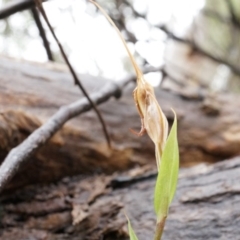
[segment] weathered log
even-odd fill
[[[114,143],[113,150],[108,150],[101,131],[101,127],[93,111],[91,111],[71,121],[60,131],[43,147],[32,158],[24,169],[12,182],[11,187],[16,187],[36,182],[49,182],[59,179],[64,176],[68,176],[80,173],[87,173],[100,172],[109,173],[119,170],[123,170],[138,164],[154,163],[154,146],[147,136],[139,138],[129,132],[129,128],[140,129],[140,120],[133,101],[131,92],[135,86],[131,85],[126,90],[118,101],[112,100],[100,107],[109,129]],[[36,64],[0,57],[0,109],[2,113],[0,133],[1,142],[0,147],[0,156],[2,161],[11,148],[17,145],[59,109],[62,105],[70,103],[82,97],[81,93],[73,84],[70,75],[62,65],[52,64]],[[171,121],[172,115],[170,107],[175,109],[178,115],[179,123],[179,140],[182,166],[188,166],[202,162],[214,162],[237,155],[240,151],[239,147],[240,139],[238,122],[240,118],[240,97],[225,94],[221,95],[212,95],[189,92],[185,88],[177,92],[164,91],[157,88],[156,94],[163,109]],[[96,91],[109,80],[84,75],[79,75],[89,92]]]
[[[136,175],[138,168],[125,175],[109,177],[103,175],[85,178],[81,176],[64,179],[58,183],[47,186],[36,186],[28,187],[13,194],[1,198],[1,219],[0,236],[1,240],[43,239],[47,240],[80,239],[104,239],[127,240],[126,220],[123,213],[124,208],[129,216],[133,226],[140,240],[153,239],[153,232],[155,228],[155,215],[153,209],[153,191],[156,174],[150,172],[146,172]],[[177,192],[169,213],[163,239],[173,239],[196,240],[209,239],[213,240],[222,239],[238,239],[240,232],[239,223],[240,207],[240,174],[240,157],[208,166],[203,164],[186,169],[181,169]]]

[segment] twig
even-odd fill
[[[39,35],[41,36],[43,42],[44,48],[45,46],[46,53],[48,57],[48,60],[53,61],[54,61],[53,57],[49,44],[49,42],[45,33],[45,31],[42,25],[41,21],[39,17],[38,11],[37,11],[34,6],[31,10],[32,14],[39,31]]]
[[[26,163],[28,159],[58,131],[67,121],[86,111],[90,110],[92,107],[87,98],[83,98],[79,100],[68,105],[62,107],[45,123],[35,131],[25,140],[19,145],[10,151],[10,152],[0,167],[0,193],[6,185],[12,178],[20,168],[22,166]],[[117,97],[117,98],[121,96],[122,89],[130,82],[136,78],[132,74],[130,76],[118,82],[119,83],[110,82],[97,92],[90,95],[95,104],[100,104],[105,102],[113,96]]]
[[[104,121],[100,112],[97,107],[91,99],[88,94],[78,77],[74,69],[69,61],[67,56],[63,48],[54,31],[49,21],[45,11],[42,5],[42,0],[35,0],[36,5],[43,17],[50,31],[54,38],[67,65],[74,79],[75,84],[80,88],[84,95],[88,100],[90,104],[91,104],[93,109],[96,113],[99,119],[103,129],[104,134],[106,138],[109,148],[111,148],[111,141],[107,130],[106,125]]]
[[[8,17],[18,12],[31,8],[35,6],[35,4],[34,0],[19,0],[17,1],[12,1],[8,3],[1,9],[0,10],[0,19],[3,19]],[[47,0],[43,0],[45,1]]]

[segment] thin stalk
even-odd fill
[[[111,142],[110,137],[107,130],[106,125],[101,114],[96,105],[91,99],[88,94],[78,77],[74,69],[69,61],[67,56],[64,50],[62,45],[58,39],[49,21],[45,11],[42,5],[42,0],[35,0],[36,5],[43,17],[49,29],[57,44],[64,59],[64,60],[68,67],[74,79],[75,84],[80,88],[84,95],[92,106],[92,107],[96,113],[101,123],[103,130],[105,136],[109,147],[111,150]]]
[[[37,9],[34,7],[32,8],[31,9],[32,15],[39,31],[39,35],[41,36],[46,53],[48,57],[49,62],[50,61],[54,61],[54,60],[50,47],[49,42],[46,35],[45,31],[42,25],[42,23],[39,16]]]
[[[154,240],[161,240],[161,239],[163,232],[167,216],[166,218],[166,216],[164,217],[158,222],[157,221],[155,233]]]

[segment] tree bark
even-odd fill
[[[48,240],[86,239],[127,240],[127,225],[124,213],[124,208],[140,240],[153,239],[155,224],[155,215],[153,209],[153,192],[156,174],[146,169],[138,168],[120,175],[110,176],[101,175],[84,178],[83,176],[69,177],[49,186],[31,186],[1,198],[1,224],[0,233],[1,240],[43,239]],[[228,160],[208,166],[204,164],[186,169],[181,169],[176,195],[170,209],[162,239],[174,239],[195,240],[209,239],[213,240],[226,239],[237,239],[240,233],[239,222],[240,209],[239,207],[240,197],[239,193],[240,189],[240,157]]]
[[[17,174],[8,188],[16,188],[31,183],[55,181],[65,176],[70,176],[81,173],[109,173],[126,170],[136,165],[155,164],[154,153],[154,146],[150,139],[146,136],[138,138],[129,131],[130,128],[138,130],[140,126],[140,120],[132,97],[133,83],[124,91],[123,95],[118,101],[111,100],[100,107],[114,143],[112,151],[108,149],[98,120],[92,111],[84,114],[67,123],[54,137],[33,156],[23,170]],[[1,57],[0,66],[0,108],[1,112],[0,125],[0,157],[2,161],[10,150],[21,142],[58,110],[62,106],[70,103],[82,97],[78,90],[74,85],[68,72],[62,65],[52,64],[35,64]],[[211,163],[238,155],[240,151],[239,147],[240,139],[238,122],[240,118],[240,97],[227,94],[215,95],[195,90],[181,89],[174,91],[167,91],[156,88],[156,94],[159,102],[171,123],[173,116],[170,108],[174,108],[178,115],[179,125],[178,137],[180,146],[181,166],[190,166],[202,162]],[[105,84],[108,80],[87,75],[80,75],[89,93],[96,91]]]

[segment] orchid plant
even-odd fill
[[[133,132],[139,136],[147,132],[147,133],[155,145],[155,153],[158,172],[154,195],[154,207],[156,215],[156,227],[154,240],[159,240],[161,239],[165,223],[168,213],[169,207],[173,199],[176,189],[178,177],[179,163],[179,154],[177,136],[177,120],[175,112],[173,111],[175,118],[170,132],[168,136],[168,121],[159,104],[156,98],[153,87],[146,81],[142,72],[136,62],[118,28],[102,7],[97,3],[90,0],[101,11],[117,32],[126,49],[136,73],[137,79],[137,85],[133,92],[134,100],[141,119],[141,129],[139,133]],[[127,217],[130,240],[136,240],[138,239],[132,227],[129,219]]]

